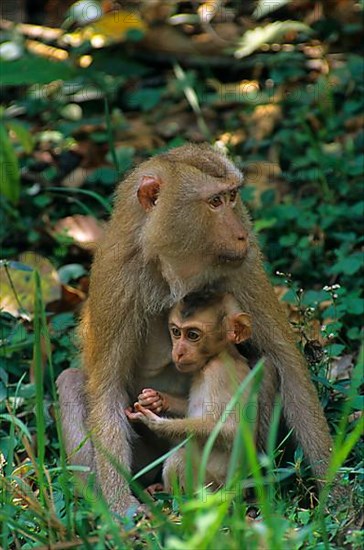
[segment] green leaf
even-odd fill
[[[96,168],[87,178],[87,182],[94,184],[100,183],[106,185],[115,185],[119,179],[118,175],[118,171],[114,168],[106,166],[104,167]]]
[[[277,220],[276,218],[268,218],[270,219],[265,219],[257,220],[254,224],[254,229],[258,234],[258,232],[272,227],[276,224]]]
[[[54,317],[53,318],[51,322],[53,330],[57,332],[61,332],[75,325],[75,318],[72,312],[65,312],[59,314]]]
[[[17,60],[2,63],[2,86],[17,86],[37,84],[46,84],[56,80],[69,80],[76,75],[76,70],[64,62],[53,62],[41,57],[27,55]]]
[[[302,305],[306,306],[310,306],[318,304],[326,300],[328,296],[326,291],[322,290],[317,291],[315,290],[309,290],[304,293],[302,301]]]
[[[347,332],[347,337],[351,340],[360,340],[361,338],[361,332],[359,328],[360,327],[351,327]]]
[[[0,193],[6,197],[11,203],[15,205],[18,203],[20,194],[20,172],[18,160],[15,153],[9,138],[4,124],[0,123],[0,164],[1,168],[0,181]]]
[[[335,357],[340,356],[340,355],[345,349],[345,345],[339,344],[333,344],[328,346],[328,352],[331,357]]]
[[[352,409],[362,411],[364,411],[364,396],[358,395],[356,396],[355,396],[351,403],[351,405]]]
[[[311,514],[310,510],[305,510],[303,509],[298,511],[297,516],[298,520],[304,525],[307,525],[310,520]]]
[[[239,43],[239,46],[235,52],[235,58],[242,58],[248,56],[255,51],[260,48],[263,44],[275,42],[279,41],[287,32],[304,32],[307,34],[311,34],[312,30],[306,25],[297,21],[292,20],[288,20],[283,22],[278,21],[267,25],[263,27],[258,27],[252,30],[246,31]]]
[[[295,233],[291,233],[291,234],[281,236],[279,240],[280,245],[284,247],[290,247],[296,244],[297,240],[297,236]]]
[[[362,298],[358,297],[348,297],[345,301],[345,305],[348,313],[355,315],[363,315],[364,313],[364,301]]]
[[[0,402],[5,400],[7,396],[7,390],[5,385],[1,380],[0,383]]]
[[[18,427],[23,434],[31,441],[32,440],[30,432],[26,425],[18,418],[16,416],[6,413],[0,415],[0,420],[6,421],[11,423]]]
[[[35,385],[34,383],[30,383],[28,384],[22,384],[19,388],[17,393],[18,397],[20,397],[26,399],[32,399],[34,398],[36,394],[36,390]]]
[[[128,94],[127,99],[129,108],[141,108],[144,113],[151,110],[159,104],[162,98],[162,94],[165,92],[165,88],[149,88],[145,89],[141,89]]]
[[[359,253],[355,253],[340,260],[335,264],[332,267],[330,271],[333,274],[343,273],[349,275],[353,275],[358,272],[361,267],[363,267],[363,255]]]
[[[293,304],[297,303],[297,295],[295,290],[291,288],[290,288],[283,297],[282,300],[284,302],[292,303]]]
[[[116,178],[120,178],[120,176],[129,170],[132,166],[135,153],[135,148],[133,147],[122,146],[116,148],[115,151],[116,156],[119,170],[119,173]],[[111,163],[111,155],[109,152],[106,157]]]

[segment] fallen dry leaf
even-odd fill
[[[333,359],[329,369],[328,378],[333,381],[338,380],[345,380],[350,379],[354,363],[352,354],[346,354],[339,357]]]
[[[63,307],[62,310],[67,311],[75,309],[76,307],[86,299],[86,293],[79,289],[73,287],[69,285],[62,285],[62,303]]]
[[[0,266],[0,307],[4,310],[15,316],[19,316],[20,310],[20,306],[29,313],[32,314],[34,310],[34,297],[35,291],[33,271],[25,271],[10,266],[6,267],[11,279],[10,283],[5,267]],[[42,291],[43,300],[45,304],[58,300],[61,296],[61,286],[57,271],[48,259],[40,255],[30,251],[19,255],[18,262],[38,271],[41,277]]]
[[[260,197],[267,189],[276,189],[275,185],[281,174],[281,170],[279,164],[277,163],[266,161],[254,161],[246,163],[244,170],[245,174],[245,178],[249,185],[254,185],[255,191],[254,202],[258,207],[260,204]]]
[[[85,168],[80,166],[71,172],[62,180],[61,185],[65,187],[74,188],[78,188],[82,186],[84,182],[87,177],[93,170],[92,168]]]
[[[55,225],[52,231],[53,234],[60,233],[72,237],[76,244],[81,248],[92,251],[95,250],[96,244],[103,234],[104,229],[103,224],[91,216],[81,215],[75,215],[73,216],[69,216],[58,221]]]
[[[272,132],[274,128],[277,123],[281,118],[282,114],[281,107],[277,105],[272,104],[270,105],[260,105],[256,107],[253,114],[251,118],[251,129],[250,129],[252,137],[257,141],[260,141],[269,136]]]

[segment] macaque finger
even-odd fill
[[[136,411],[141,414],[145,417],[151,420],[160,420],[158,416],[153,412],[146,408],[145,408],[142,406],[137,402],[134,406]]]
[[[141,393],[139,394],[138,399],[155,398],[159,397],[159,392],[153,389],[149,389],[143,389]]]
[[[138,398],[138,402],[143,406],[147,406],[152,404],[156,402],[156,401],[160,401],[160,397],[159,396],[147,397],[142,396],[142,398]]]
[[[161,411],[163,407],[162,401],[160,398],[159,400],[152,403],[147,407],[146,408],[155,412],[158,410]],[[145,405],[141,403],[144,407]]]
[[[131,422],[142,421],[143,421],[144,417],[143,413],[139,412],[133,412],[131,407],[129,407],[125,409],[125,413],[127,417]]]
[[[164,486],[160,483],[155,483],[153,484],[148,486],[145,490],[147,493],[153,497],[154,497],[155,493],[162,492],[164,491]]]
[[[162,400],[159,398],[153,401],[149,401],[149,400],[145,402],[140,400],[138,401],[142,406],[151,410],[152,410],[158,407],[162,406]]]

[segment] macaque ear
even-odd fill
[[[238,344],[250,338],[252,333],[251,324],[251,318],[249,314],[243,313],[238,313],[229,315],[228,320],[228,324],[229,328],[228,333],[228,339],[231,343]]]
[[[150,211],[155,205],[157,201],[160,189],[161,184],[161,180],[158,176],[150,175],[144,175],[141,180],[141,182],[137,192],[137,196],[140,204],[146,212]]]

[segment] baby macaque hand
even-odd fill
[[[157,414],[164,412],[168,408],[167,404],[166,399],[161,393],[151,388],[144,388],[138,396],[138,403],[143,407]]]
[[[141,418],[140,413],[135,412],[133,409],[134,408],[130,406],[124,409],[124,411],[126,416],[130,422],[137,422],[141,420]]]
[[[147,426],[156,423],[162,422],[164,420],[150,410],[141,406],[137,401],[134,405],[134,411],[129,407],[125,409],[125,413],[127,417],[131,422],[140,421],[147,425]]]

